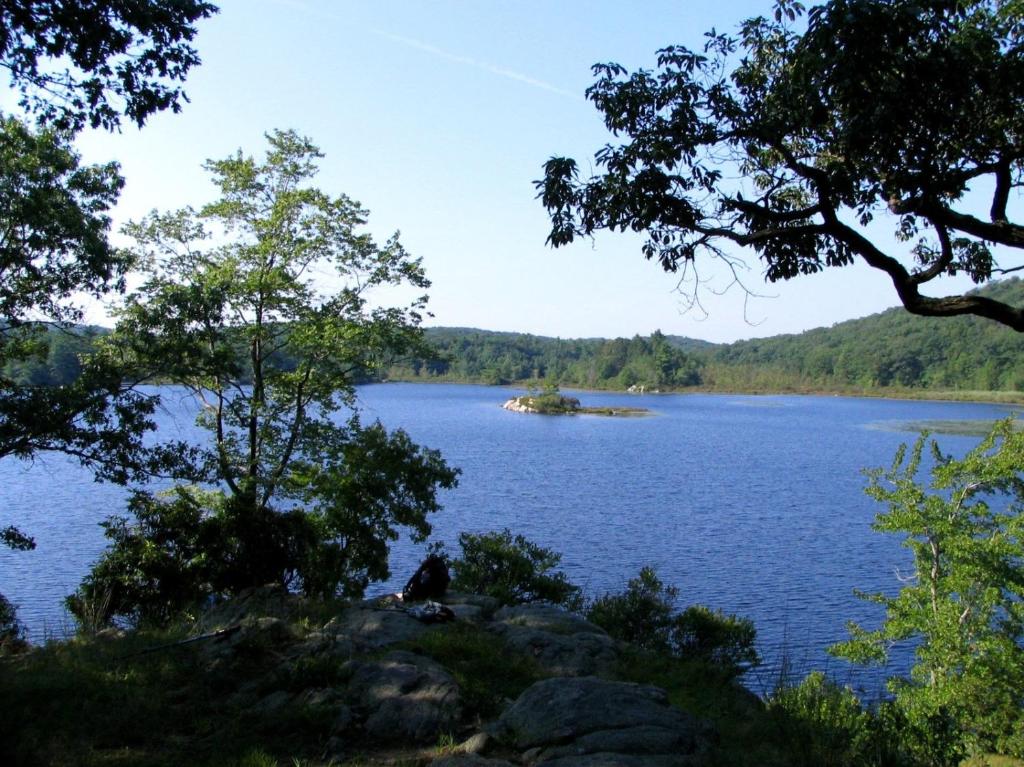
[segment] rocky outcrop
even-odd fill
[[[559,396],[551,399],[526,396],[520,396],[508,400],[501,406],[505,409],[514,412],[540,414],[572,414],[580,411],[581,405],[579,399],[573,397]]]
[[[421,622],[403,610],[392,607],[380,607],[365,605],[360,605],[349,608],[328,622],[323,629],[323,633],[350,640],[359,650],[373,650],[416,639],[433,628],[431,625]]]
[[[428,656],[423,648],[445,642],[430,632],[452,631],[450,623],[430,624],[420,621],[397,599],[350,604],[312,626],[309,619],[291,620],[302,604],[278,589],[259,589],[214,608],[201,625],[214,633],[197,637],[210,672],[235,681],[238,687],[226,690],[225,704],[267,721],[304,712],[330,724],[323,758],[344,762],[355,754],[400,752],[413,763],[447,767],[507,767],[533,764],[554,767],[689,767],[701,764],[712,741],[708,727],[670,704],[659,688],[609,680],[619,659],[619,646],[599,627],[558,607],[541,604],[499,608],[496,601],[487,597],[451,594],[444,601],[471,637],[491,636],[500,649],[494,654],[516,664],[531,658],[541,673],[552,676],[530,686],[514,700],[507,700],[490,722],[481,722],[466,713],[473,693],[461,690],[456,672]],[[436,743],[459,737],[439,755]]]
[[[502,637],[508,646],[533,658],[545,672],[554,676],[585,676],[610,672],[617,659],[614,641],[603,630],[579,616],[550,605],[523,605],[503,608],[496,613],[488,629]]]

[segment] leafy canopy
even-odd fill
[[[703,52],[672,46],[659,51],[657,70],[629,72],[615,63],[595,65],[596,82],[586,91],[617,140],[596,152],[597,176],[581,180],[575,159],[550,158],[537,188],[553,222],[548,241],[556,247],[603,229],[647,233],[643,254],[671,272],[697,270],[700,257],[719,258],[736,274],[743,265],[733,246],[753,247],[772,282],[848,265],[858,258],[888,275],[903,305],[913,313],[935,316],[975,314],[1024,331],[1024,309],[972,293],[936,299],[920,293],[925,284],[962,273],[978,284],[1022,266],[997,262],[1000,250],[1013,260],[1024,245],[1024,232],[1013,203],[1024,173],[1024,54],[1021,3],[996,0],[832,0],[806,12],[797,0],[776,0],[773,18],[748,19],[735,36],[709,31]],[[868,224],[880,217],[894,225],[897,246],[873,240]],[[989,211],[978,216],[973,195],[988,195]]]
[[[909,723],[907,733],[918,732],[923,752],[940,744],[953,764],[964,753],[980,749],[1024,757],[1024,513],[1024,433],[1014,429],[1012,418],[999,422],[983,441],[959,461],[941,453],[932,441],[934,465],[927,486],[917,480],[927,436],[922,435],[909,451],[903,445],[888,471],[872,470],[867,492],[889,508],[876,518],[875,529],[901,535],[914,557],[914,571],[900,578],[902,585],[897,596],[864,595],[886,608],[881,628],[871,631],[851,623],[851,639],[832,648],[833,653],[857,662],[883,661],[894,644],[914,646],[916,659],[910,678],[889,681],[897,705]]]
[[[141,126],[149,116],[165,109],[180,112],[181,102],[188,99],[179,85],[200,59],[191,44],[195,34],[195,23],[216,13],[216,5],[198,0],[50,0],[7,0],[0,9],[0,67],[8,71],[11,86],[21,94],[19,104],[26,112],[36,112],[44,123],[75,131],[85,126],[118,129],[122,116]]]
[[[112,289],[119,289],[131,262],[130,254],[115,251],[107,242],[108,216],[123,183],[115,164],[82,167],[68,140],[50,129],[32,130],[17,119],[0,116],[0,309],[0,370],[46,352],[46,324],[59,329],[83,319],[77,299],[82,293],[98,297]],[[26,458],[41,450],[62,450],[99,469],[106,477],[123,480],[142,467],[140,434],[148,428],[153,405],[145,396],[125,389],[118,372],[97,359],[73,382],[59,388],[24,384],[0,373],[0,457]]]
[[[297,585],[307,593],[359,595],[370,581],[388,577],[387,546],[404,526],[419,541],[430,533],[427,515],[439,509],[435,489],[455,486],[456,476],[436,452],[417,447],[405,433],[361,424],[355,406],[355,382],[395,354],[423,350],[419,324],[427,296],[414,297],[407,306],[385,307],[374,299],[378,288],[424,290],[429,284],[418,261],[407,254],[395,235],[380,246],[361,230],[367,213],[346,195],[331,197],[311,185],[321,153],[309,140],[287,130],[268,134],[269,149],[262,161],[242,154],[206,163],[221,196],[201,209],[154,214],[125,228],[134,241],[131,257],[145,267],[146,281],[129,298],[104,348],[137,381],[152,380],[181,386],[199,407],[198,423],[209,435],[193,460],[181,459],[174,473],[182,484],[167,496],[138,492],[132,506],[138,525],[114,518],[107,527],[114,544],[78,595],[87,602],[107,590],[115,594],[112,612],[163,619],[202,595],[227,593],[273,581]]]
[[[189,43],[195,34],[194,22],[217,11],[214,5],[196,0],[160,2],[153,0],[9,0],[0,5],[0,67],[8,71],[11,87],[20,92],[19,107],[38,118],[38,133],[19,120],[0,113],[0,372],[0,456],[30,457],[40,450],[61,450],[98,469],[100,476],[123,482],[138,472],[159,470],[165,451],[142,451],[142,434],[152,427],[153,400],[125,388],[116,369],[97,359],[71,385],[58,387],[24,385],[7,374],[9,369],[46,356],[41,323],[52,323],[60,330],[83,316],[72,298],[79,293],[97,297],[121,289],[129,262],[107,244],[108,212],[123,185],[116,163],[82,168],[70,142],[74,132],[86,126],[118,129],[122,114],[141,126],[151,114],[169,108],[177,112],[185,95],[178,85],[199,59]],[[18,549],[32,546],[32,539],[15,528],[6,527],[0,542]]]

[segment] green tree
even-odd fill
[[[940,453],[935,442],[931,444],[935,463],[927,487],[917,481],[927,437],[923,434],[909,451],[902,445],[889,471],[871,470],[868,493],[889,508],[875,519],[876,530],[902,535],[914,558],[914,571],[900,578],[902,585],[897,596],[865,595],[885,608],[885,621],[877,631],[850,624],[851,639],[832,648],[833,653],[857,662],[883,661],[894,644],[913,646],[916,658],[910,679],[894,678],[890,682],[896,705],[907,721],[906,732],[922,753],[935,751],[935,759],[955,764],[964,753],[981,750],[1024,756],[1024,490],[1024,436],[1009,419],[999,423],[979,445],[958,461]]]
[[[742,265],[732,246],[751,247],[764,262],[767,280],[774,282],[862,261],[888,275],[903,305],[913,313],[935,316],[975,314],[1024,331],[1024,308],[971,293],[941,298],[922,295],[922,287],[945,276],[965,274],[978,284],[1020,266],[996,264],[996,245],[1013,259],[1024,245],[1024,226],[1013,220],[1012,194],[1024,184],[1024,57],[1021,3],[996,0],[929,2],[922,0],[832,0],[809,10],[803,29],[803,6],[795,0],[777,0],[772,19],[760,17],[744,21],[737,36],[710,32],[701,53],[675,45],[659,51],[657,70],[629,72],[615,63],[595,65],[596,82],[586,91],[617,140],[595,153],[599,175],[581,180],[574,159],[552,157],[537,187],[553,222],[548,241],[556,247],[603,229],[645,231],[644,255],[669,271],[698,269],[698,257],[716,257],[735,272]],[[869,224],[879,216],[892,223],[898,244],[873,239]],[[973,193],[989,195],[990,211],[979,217]]]
[[[673,617],[679,592],[677,587],[667,586],[658,578],[655,570],[650,567],[643,567],[637,577],[629,580],[625,591],[621,593],[606,593],[588,604],[585,611],[587,619],[603,628],[616,639],[632,643],[641,648],[658,652],[669,652],[671,648]]]
[[[62,387],[49,386],[47,328],[64,327],[82,318],[81,308],[73,301],[78,293],[98,296],[119,287],[131,260],[111,249],[106,237],[109,221],[106,214],[123,186],[115,164],[82,167],[66,136],[47,129],[34,130],[14,118],[0,116],[0,458],[28,458],[40,451],[58,450],[76,457],[103,476],[120,482],[144,470],[158,470],[164,450],[145,455],[141,435],[149,428],[154,402],[124,385],[118,371],[98,361]],[[0,541],[15,548],[31,548],[32,538],[9,526]]]
[[[70,144],[72,132],[86,126],[117,129],[122,114],[141,126],[152,113],[169,108],[177,112],[185,96],[179,85],[199,59],[189,43],[195,34],[194,22],[215,12],[215,6],[198,0],[178,0],[172,4],[155,0],[73,1],[9,0],[0,7],[0,68],[6,69],[22,109],[39,117],[38,133],[16,118],[0,114],[0,372],[0,457],[28,457],[42,450],[61,450],[99,468],[107,477],[121,481],[140,466],[141,434],[150,427],[151,400],[124,388],[116,370],[98,362],[72,384],[58,388],[19,385],[7,373],[16,366],[37,364],[46,351],[41,345],[39,321],[66,325],[82,316],[70,299],[76,292],[97,296],[119,288],[128,263],[107,244],[108,212],[123,185],[115,164],[82,168]],[[2,542],[27,543],[32,539],[11,527]]]
[[[416,447],[401,430],[389,434],[379,425],[363,427],[354,409],[354,382],[395,354],[422,350],[419,323],[426,295],[401,308],[376,305],[374,289],[404,287],[421,290],[429,286],[419,261],[410,257],[395,236],[380,246],[361,230],[367,213],[347,196],[330,197],[311,185],[321,153],[309,140],[287,130],[268,134],[269,149],[263,161],[241,155],[206,163],[221,196],[197,212],[191,209],[150,216],[125,228],[135,242],[133,257],[146,267],[146,282],[128,299],[105,353],[128,361],[135,375],[184,386],[200,407],[198,422],[211,435],[195,461],[181,461],[177,478],[214,489],[179,487],[168,497],[139,492],[133,503],[139,526],[113,520],[107,530],[114,544],[83,586],[78,605],[106,589],[119,597],[110,604],[114,613],[163,618],[202,594],[231,592],[270,581],[297,584],[307,593],[360,595],[369,581],[387,578],[387,544],[403,526],[419,541],[431,531],[426,515],[437,510],[436,487],[453,488],[457,477],[436,452]],[[157,609],[132,595],[158,594]]]

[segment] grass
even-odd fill
[[[187,637],[185,627],[170,630],[130,633],[118,639],[51,642],[28,653],[0,660],[0,764],[65,767],[167,767],[184,764],[212,767],[258,767],[332,764],[321,760],[337,712],[330,706],[300,705],[293,700],[271,712],[259,713],[251,704],[274,691],[295,692],[344,684],[347,673],[341,660],[328,654],[287,661],[272,644],[255,640],[214,661],[195,644],[144,652]],[[543,676],[532,659],[511,654],[498,638],[471,624],[451,624],[442,631],[433,631],[416,640],[395,646],[430,657],[449,669],[459,684],[468,721],[482,722],[496,717],[507,703]],[[336,767],[378,764],[420,764],[422,759],[399,752],[385,757],[372,753],[336,763]],[[438,742],[437,753],[453,750],[457,732]],[[300,623],[313,619],[303,614]]]
[[[268,738],[274,745],[273,751],[311,758],[326,734],[324,717],[299,705],[270,723],[228,702],[239,683],[265,667],[270,659],[255,650],[238,666],[211,671],[195,646],[172,648],[155,653],[137,654],[144,650],[185,637],[181,628],[164,632],[144,632],[109,641],[77,641],[54,643],[0,662],[0,764],[105,767],[128,765],[159,767],[185,764],[204,765],[249,765],[278,764],[264,751]]]

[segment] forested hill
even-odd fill
[[[790,382],[794,386],[834,388],[908,387],[935,390],[1024,391],[1024,335],[997,323],[975,317],[927,318],[910,314],[901,307],[870,316],[802,333],[734,343],[716,348],[704,361],[703,376],[705,384],[718,388],[770,388]],[[979,289],[976,293],[1018,305],[1024,303],[1024,281],[1014,277]]]
[[[904,388],[928,391],[1024,391],[1024,336],[991,321],[974,318],[922,318],[896,308],[875,315],[801,333],[720,345],[655,332],[652,336],[614,339],[562,339],[460,328],[430,328],[426,334],[439,351],[439,358],[395,365],[388,373],[393,378],[476,382],[493,384],[548,379],[565,386],[623,389],[636,385],[665,389],[696,387],[720,390],[787,391],[857,391],[881,388]],[[1013,278],[987,286],[976,293],[1019,304],[1024,303],[1024,281]]]
[[[728,391],[869,391],[881,388],[932,391],[1024,391],[1024,336],[996,323],[976,318],[921,318],[898,307],[872,316],[802,333],[721,345],[660,333],[628,339],[565,339],[463,328],[429,328],[425,333],[438,351],[437,358],[396,363],[380,375],[385,378],[500,384],[545,380],[568,386],[625,390],[634,385],[664,390],[695,388]],[[47,385],[68,383],[79,374],[78,356],[88,351],[92,339],[105,332],[96,327],[48,331],[37,356],[8,363],[1,373],[21,383]],[[977,293],[1017,304],[1024,304],[1024,281],[1014,278],[988,286]]]

